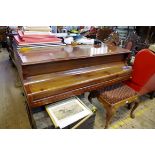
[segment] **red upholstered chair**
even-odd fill
[[[139,103],[139,96],[148,93],[152,91],[155,91],[155,54],[149,50],[148,49],[144,49],[140,51],[139,51],[135,58],[132,75],[130,80],[127,81],[122,83],[118,83],[110,86],[108,86],[100,90],[91,92],[88,98],[91,103],[92,98],[97,97],[98,100],[102,103],[106,110],[106,123],[105,128],[108,128],[109,123],[111,120],[116,111],[119,107],[133,102],[135,103],[132,109],[130,114],[131,118],[134,118],[133,112],[137,107]]]
[[[144,49],[140,51],[139,51],[135,58],[135,61],[133,67],[132,78],[126,82],[125,83],[130,87],[141,94],[142,95],[150,92],[154,90],[155,90],[155,83],[154,79],[155,73],[155,53],[154,53],[148,49]],[[151,84],[153,85],[149,86],[151,82]],[[154,81],[154,85],[152,84]]]

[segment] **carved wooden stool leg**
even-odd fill
[[[134,103],[132,102],[133,103],[128,103],[127,106],[128,109],[130,110],[133,106]]]
[[[133,113],[138,106],[139,105],[139,101],[135,101],[135,103],[130,113],[130,117],[132,118],[136,118],[135,117],[134,113]]]
[[[128,110],[129,109],[130,110],[132,106],[129,102],[127,105]]]
[[[106,115],[106,120],[105,129],[107,129],[109,125],[109,123],[110,123],[112,118],[114,115],[116,111],[114,108],[109,108],[108,110],[107,108]]]

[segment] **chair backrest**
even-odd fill
[[[146,84],[149,80],[155,73],[155,54],[151,51],[148,49],[142,49],[144,50],[139,51],[135,58],[134,64],[133,65],[132,80],[133,84],[134,82],[137,86],[138,84],[141,88],[146,85]]]
[[[151,79],[150,77],[149,79],[146,83],[141,89],[139,92],[139,94],[143,95],[144,94],[154,91],[155,91],[155,73],[152,77],[151,75]]]

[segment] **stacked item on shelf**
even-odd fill
[[[7,27],[5,26],[0,26],[0,42],[4,40],[5,38],[6,31]]]
[[[22,30],[23,28],[23,31],[27,32],[25,31],[32,31],[45,32],[50,32],[51,30],[52,29],[48,26],[23,26]]]
[[[26,26],[28,27],[22,27],[22,29],[18,30],[18,35],[14,35],[14,39],[15,43],[17,46],[17,48],[28,46],[32,47],[45,46],[56,46],[65,45],[62,43],[62,39],[59,38],[49,31],[51,30],[50,27],[46,26],[48,27],[43,26],[45,27],[34,26],[36,27],[30,27]]]
[[[0,26],[0,47],[4,47],[3,46],[6,41],[6,34],[7,26]]]

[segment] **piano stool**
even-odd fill
[[[97,91],[91,92],[88,98],[91,103],[92,98],[97,97],[97,98],[103,105],[106,110],[106,121],[105,128],[108,128],[110,122],[112,118],[118,109],[118,108],[127,104],[135,103],[132,109],[131,110],[130,117],[133,118],[134,118],[134,113],[133,115],[134,110],[138,107],[139,103],[138,93],[134,90],[128,86],[122,83],[118,83],[113,85],[105,87],[102,89]]]

